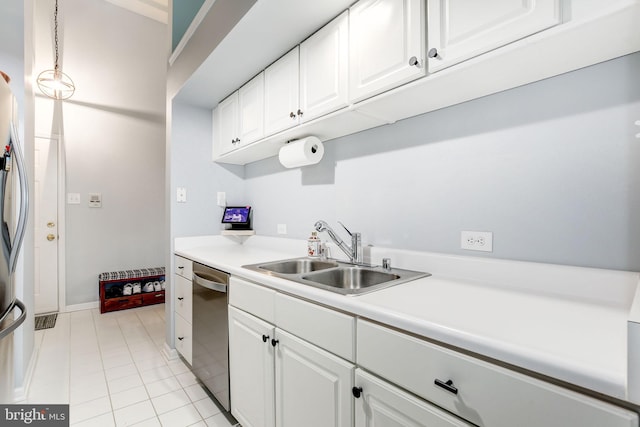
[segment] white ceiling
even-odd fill
[[[166,24],[168,23],[168,0],[104,0],[106,1],[120,7],[124,8],[133,12],[147,17]]]
[[[355,0],[259,0],[244,16],[240,21],[189,79],[174,99],[187,104],[210,109],[214,108],[221,100],[280,57],[353,4]]]

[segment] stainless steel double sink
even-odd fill
[[[248,269],[270,275],[291,280],[298,283],[346,295],[359,295],[378,290],[424,277],[430,276],[430,273],[393,268],[385,268],[377,266],[359,265],[328,259],[319,259],[303,257],[242,266]]]

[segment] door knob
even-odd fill
[[[48,228],[52,228],[55,227],[55,223],[53,222],[48,222],[47,225]]]
[[[48,234],[47,237],[46,237],[48,241],[52,241],[56,239],[54,238],[56,238],[54,234]]]

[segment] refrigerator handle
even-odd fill
[[[21,325],[24,321],[26,317],[26,308],[20,300],[16,299],[13,304],[9,311],[10,312],[17,306],[21,311],[20,316],[11,323],[8,327],[3,330],[0,330],[0,340],[1,340],[10,334]]]
[[[29,200],[29,193],[24,162],[17,135],[17,131],[13,122],[11,124],[11,133],[13,141],[12,148],[15,154],[16,162],[20,188],[20,204],[19,215],[14,244],[12,244],[9,261],[10,271],[12,274],[15,270],[18,256],[23,240],[26,229]]]

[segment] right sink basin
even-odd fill
[[[301,279],[340,289],[355,291],[395,280],[400,279],[400,275],[380,271],[367,267],[362,267],[355,266],[351,267],[343,267],[331,269],[314,274],[303,275]]]

